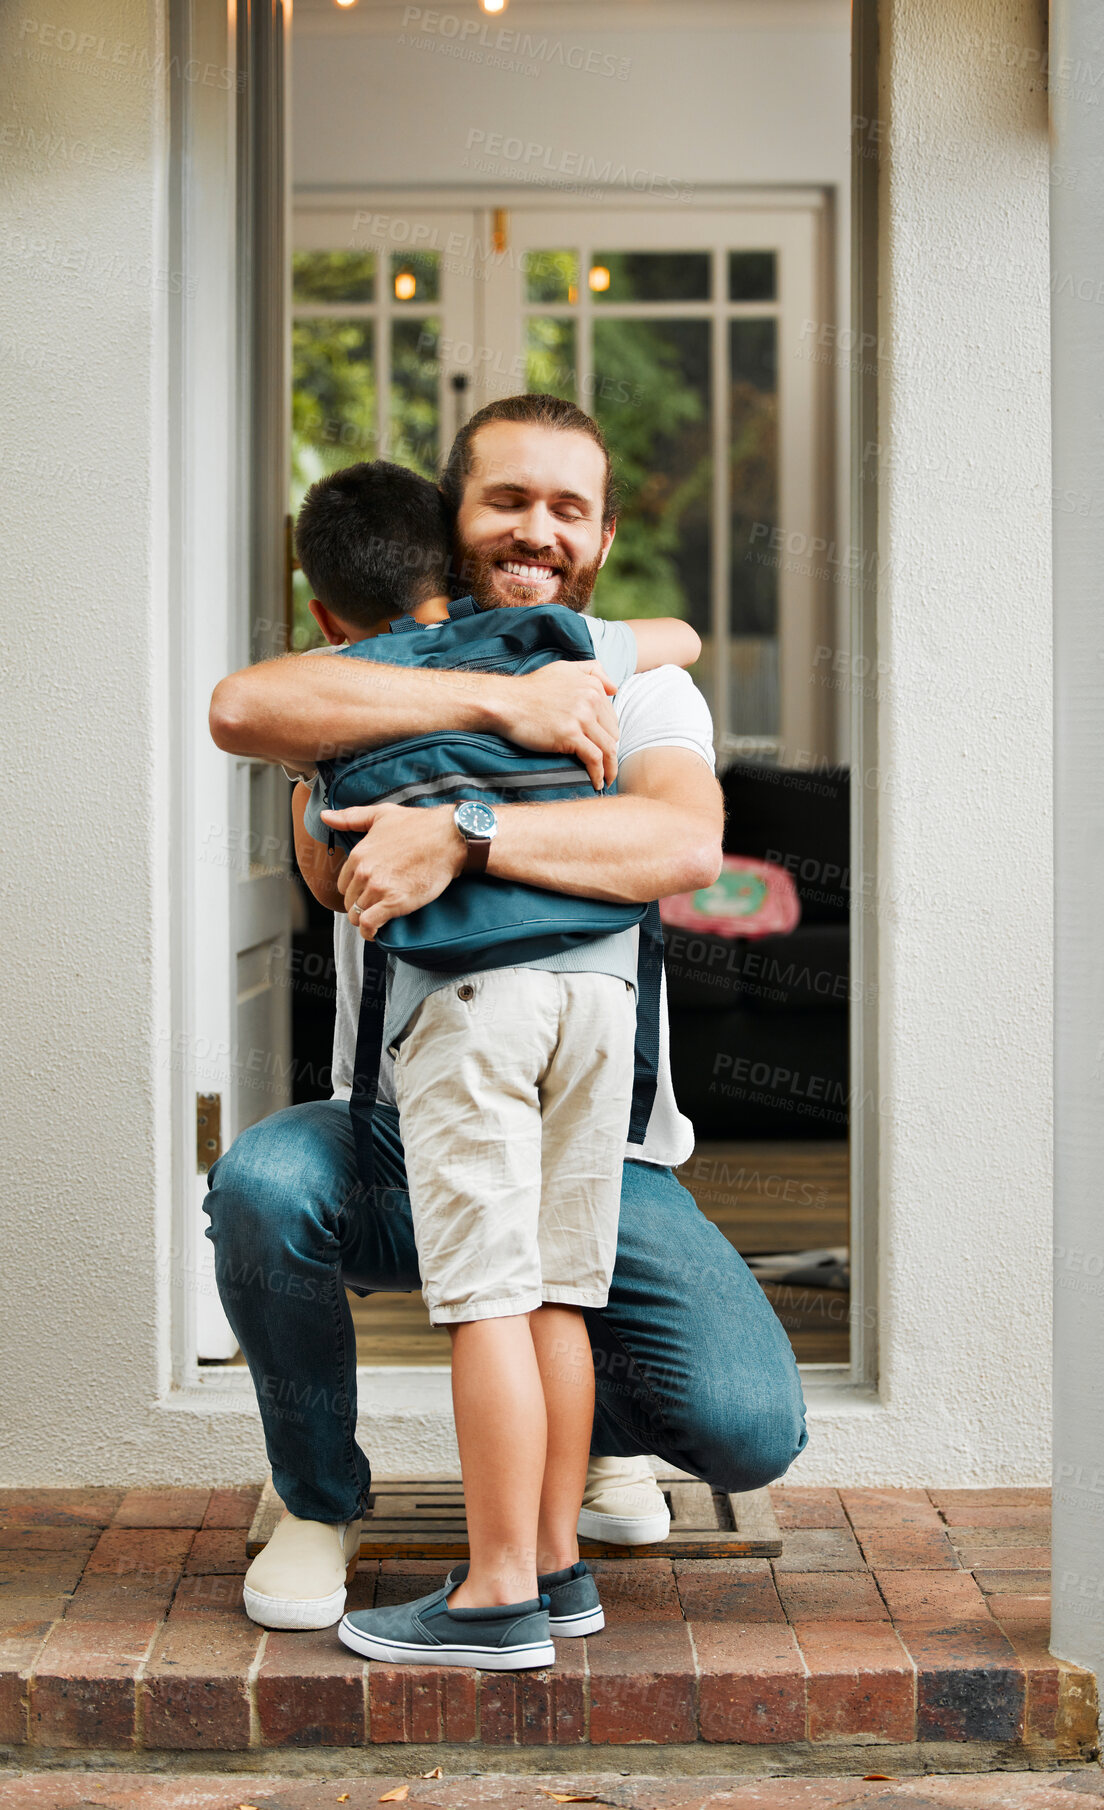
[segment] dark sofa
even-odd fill
[[[801,902],[801,921],[792,933],[752,939],[708,937],[668,927],[665,932],[672,1068],[677,1099],[702,1139],[827,1139],[848,1135],[849,775],[846,766],[805,772],[741,759],[721,775],[726,804],[725,852],[775,862],[791,871]]]

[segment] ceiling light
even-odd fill
[[[357,0],[335,0],[335,4],[342,9],[347,9],[357,4]]]
[[[408,270],[401,270],[396,273],[394,280],[394,292],[397,300],[406,301],[412,300],[416,292],[416,278],[413,272]]]
[[[590,268],[588,275],[588,283],[591,290],[598,293],[607,291],[610,286],[611,276],[608,268],[601,265],[595,265]]]
[[[480,6],[482,11],[487,14],[498,14],[505,11],[508,0],[479,0]]]

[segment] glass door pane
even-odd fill
[[[767,736],[777,733],[780,716],[778,677],[778,565],[773,543],[778,514],[777,327],[775,319],[735,318],[728,322],[730,557],[729,612],[728,722],[744,735]]]
[[[595,589],[595,613],[607,617],[674,616],[690,620],[707,641],[711,639],[711,581],[712,385],[710,328],[708,320],[602,318],[593,322],[593,411],[606,437],[625,497],[612,550]]]

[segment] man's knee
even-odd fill
[[[280,1113],[245,1130],[213,1166],[209,1175],[205,1209],[211,1221],[210,1236],[220,1257],[238,1250],[257,1256],[273,1248],[279,1248],[301,1228],[320,1229],[327,1215],[320,1193],[319,1154],[313,1139],[303,1135],[304,1127],[289,1126],[290,1113]]]
[[[714,1487],[730,1491],[746,1491],[759,1488],[783,1476],[807,1442],[804,1406],[795,1374],[792,1389],[780,1390],[774,1397],[757,1400],[730,1398],[723,1406],[719,1403],[698,1430],[699,1474]]]

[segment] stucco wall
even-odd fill
[[[163,815],[166,751],[156,727],[165,714],[158,650],[166,622],[163,316],[169,282],[163,232],[165,167],[161,158],[166,82],[160,9],[137,0],[105,0],[94,10],[69,0],[45,3],[5,9],[0,25],[0,153],[4,198],[0,243],[0,314],[4,320],[0,430],[6,577],[4,764],[16,820],[5,840],[5,1260],[0,1269],[0,1410],[4,1479],[58,1481],[145,1471],[156,1448],[149,1408],[166,1373],[166,1329],[156,1309],[156,1269],[170,1145],[162,1079],[151,1056],[166,1007],[166,842],[155,830]]]
[[[1051,677],[1047,118],[1039,70],[1045,43],[1042,9],[989,0],[964,8],[949,0],[898,0],[883,16],[880,123],[866,130],[867,151],[881,158],[880,452],[880,542],[879,657],[886,665],[879,733],[879,856],[881,1174],[880,1179],[880,1410],[824,1415],[794,1477],[838,1480],[873,1473],[900,1484],[929,1477],[966,1483],[1049,1481],[1051,1157]]]
[[[1011,0],[896,0],[885,17],[883,123],[870,142],[884,175],[881,657],[890,665],[881,712],[881,810],[882,1400],[846,1403],[811,1389],[813,1436],[797,1480],[1032,1482],[1046,1478],[1050,1173],[1050,697],[1046,101],[1032,84],[1041,26]],[[19,330],[3,361],[10,690],[3,753],[20,819],[8,839],[5,1157],[9,1238],[0,1277],[2,1482],[223,1481],[261,1474],[261,1440],[242,1376],[170,1389],[168,1287],[170,1204],[169,1079],[157,1053],[173,1029],[168,986],[170,671],[167,655],[166,399],[165,98],[159,9],[105,0],[92,26],[73,0],[52,1],[46,21],[10,12],[2,22],[3,316]],[[379,1380],[366,1419],[384,1470],[432,1469],[451,1454],[442,1377],[426,1398]]]

